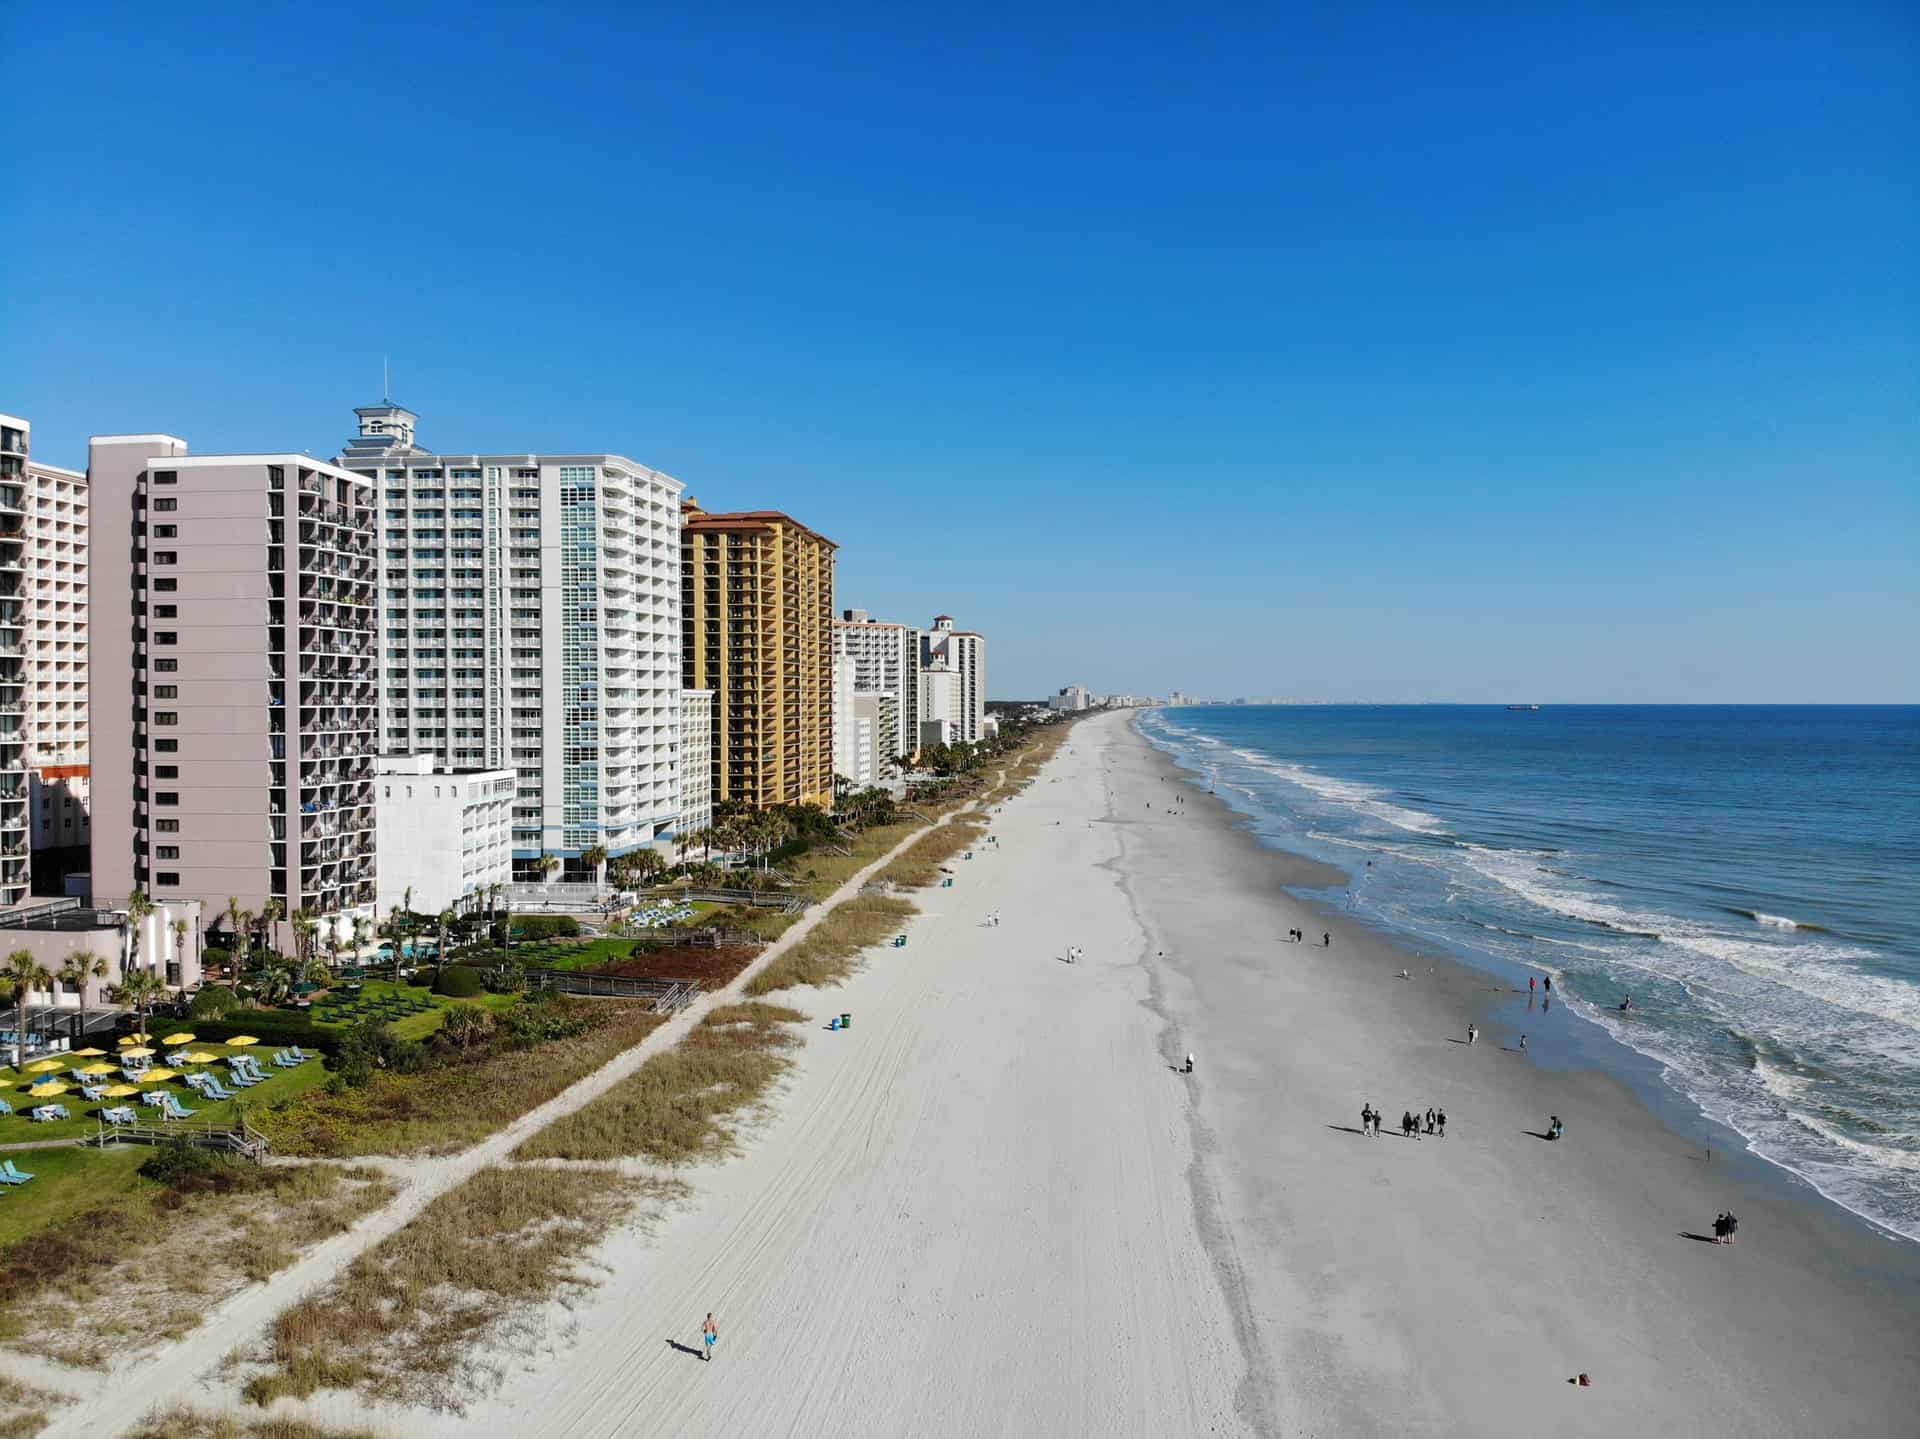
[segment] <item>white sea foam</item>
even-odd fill
[[[1327,800],[1343,805],[1409,832],[1437,835],[1446,833],[1445,822],[1436,817],[1393,802],[1385,789],[1360,782],[1337,779],[1300,765],[1278,761],[1256,751],[1236,748],[1230,752],[1254,767]]]
[[[1774,915],[1761,912],[1754,912],[1751,917],[1759,924],[1770,927],[1790,930],[1799,928],[1798,922],[1788,917]]]

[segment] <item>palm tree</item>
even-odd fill
[[[112,971],[105,958],[86,950],[74,950],[63,961],[58,976],[62,984],[79,991],[81,1032],[85,1033],[87,1014],[87,988],[90,980],[106,978]]]
[[[458,1003],[448,1007],[442,1024],[443,1032],[465,1053],[474,1042],[492,1031],[494,1024],[492,1015],[477,1003]]]
[[[371,916],[361,915],[354,920],[354,938],[357,962],[375,938],[376,926]]]
[[[282,962],[275,962],[268,965],[260,977],[256,991],[256,999],[264,1001],[268,1007],[279,1004],[289,997],[295,983],[295,969]]]
[[[270,926],[271,946],[275,952],[279,952],[279,926],[287,915],[287,907],[285,901],[279,898],[269,898],[264,905],[261,917]]]
[[[437,917],[437,938],[435,958],[437,964],[446,964],[448,936],[455,919],[452,909],[443,909]]]
[[[147,1032],[147,1016],[153,1005],[167,997],[168,987],[162,977],[148,970],[132,970],[114,991],[115,1001],[135,1008],[138,1021],[137,1032]]]
[[[51,989],[53,977],[45,967],[39,963],[30,951],[22,949],[14,952],[7,957],[4,968],[0,968],[0,988],[16,1006],[14,1067],[18,1071],[23,1070],[26,1032],[25,1012],[33,990],[37,988]]]
[[[323,986],[328,985],[332,980],[332,973],[325,964],[316,959],[310,960],[300,975],[301,982]]]
[[[317,914],[310,906],[302,905],[293,915],[296,957],[302,965],[312,955],[318,931]]]
[[[183,979],[185,974],[184,955],[187,939],[191,928],[186,918],[176,917],[171,921],[170,925],[175,947],[175,962]]]
[[[128,941],[126,970],[130,973],[138,967],[141,934],[144,923],[154,912],[155,906],[143,890],[136,889],[128,898],[126,913]]]
[[[543,875],[549,876],[561,867],[562,861],[559,856],[551,853],[543,853],[536,862],[537,866]]]
[[[240,926],[237,938],[238,944],[236,957],[242,968],[249,957],[253,941],[256,917],[253,911],[242,909],[239,916]]]
[[[603,845],[596,844],[583,850],[579,857],[583,864],[589,867],[594,876],[593,882],[597,889],[604,881],[603,869],[608,859],[607,852]]]
[[[241,908],[237,896],[229,896],[226,911],[232,947],[237,955],[244,952],[240,936],[241,930]]]

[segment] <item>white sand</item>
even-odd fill
[[[770,1120],[731,1164],[687,1171],[698,1197],[650,1238],[630,1233],[608,1248],[609,1284],[553,1332],[556,1349],[461,1419],[406,1415],[409,1432],[524,1434],[1179,1435],[1245,1433],[1233,1400],[1245,1364],[1192,1213],[1186,1086],[1159,1056],[1161,1022],[1149,1009],[1138,933],[1110,867],[1116,837],[1086,817],[1104,806],[1097,770],[1068,760],[995,817],[1000,844],[954,864],[956,886],[926,891],[906,950],[882,949],[848,986],[775,996],[819,1016],[852,1011],[850,1032],[814,1031]],[[709,1309],[722,1335],[711,1366],[669,1344],[695,1349]],[[1085,947],[1083,963],[1062,963],[1068,944]]]

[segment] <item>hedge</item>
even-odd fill
[[[476,998],[485,992],[485,984],[481,973],[472,967],[461,965],[449,965],[440,969],[436,976],[433,988],[435,993],[452,998]]]
[[[294,1044],[332,1054],[338,1047],[345,1029],[315,1026],[306,1014],[280,1010],[236,1010],[230,1017],[217,1020],[196,1017],[186,1021],[196,1038],[211,1043],[221,1043],[236,1035],[254,1035],[263,1041],[262,1048],[276,1048]]]
[[[517,914],[512,917],[513,926],[519,931],[519,937],[531,941],[563,937],[576,937],[582,932],[578,919],[568,915],[547,915]]]

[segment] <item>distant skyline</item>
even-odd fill
[[[171,430],[200,452],[293,448],[331,457],[381,390],[382,361],[434,450],[615,450],[676,475],[709,507],[781,507],[841,543],[838,604],[917,623],[943,612],[988,635],[991,696],[1038,697],[1060,689],[1467,702],[1920,702],[1920,80],[1920,14],[1910,5],[1499,10],[1425,5],[1036,9],[943,16],[896,7],[661,9],[415,5],[88,7],[18,0],[3,8],[11,223],[1,231],[0,408],[32,419],[38,458],[82,466],[89,433]]]

